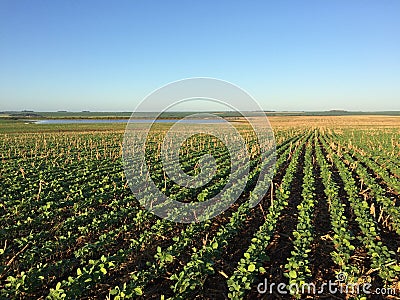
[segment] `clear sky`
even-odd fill
[[[169,82],[190,77],[213,77],[229,81],[247,90],[268,110],[320,110],[337,109],[360,110],[400,110],[400,0],[295,1],[140,1],[29,1],[1,0],[0,5],[0,110],[32,109],[38,111],[66,110],[131,111],[151,91]]]

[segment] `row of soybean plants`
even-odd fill
[[[195,289],[202,285],[207,274],[211,274],[215,272],[213,266],[215,261],[222,253],[221,249],[235,236],[243,225],[243,221],[247,216],[250,209],[247,200],[233,213],[226,224],[222,225],[219,229],[213,236],[209,236],[207,243],[199,249],[192,249],[191,260],[185,264],[182,271],[178,272],[171,276],[171,280],[176,281],[172,288],[177,298],[184,298],[190,294]],[[155,260],[147,263],[149,267],[132,273],[130,281],[114,288],[110,293],[116,299],[133,297],[136,293],[142,293],[144,288],[148,285],[150,281],[158,276],[165,274],[167,267],[177,260],[181,252],[191,244],[187,242],[186,235],[186,231],[184,231],[181,236],[176,238],[176,243],[164,249],[158,247],[157,252],[154,256]],[[279,146],[277,151],[280,157],[276,163],[278,169],[285,162],[291,149],[291,143],[286,143],[280,147]],[[251,193],[251,197],[255,199],[258,197],[256,190],[260,192],[262,188],[266,186],[270,178],[264,178],[262,182],[257,183],[256,187]],[[262,164],[253,170],[250,174],[249,181],[257,176],[262,167],[266,166],[273,157],[271,156],[265,159]],[[185,230],[194,231],[201,230],[202,225],[196,224],[192,224]],[[203,224],[203,231],[209,227],[209,220]],[[229,197],[229,191],[221,197],[225,196]],[[291,139],[294,143],[298,137]],[[239,177],[238,180],[244,180]]]
[[[107,204],[108,198],[114,193],[116,183],[121,182],[123,177],[120,166],[107,162],[98,165],[99,171],[88,163],[86,167],[80,165],[81,169],[68,170],[77,175],[76,180],[63,179],[62,176],[52,176],[51,171],[43,175],[44,180],[19,179],[17,180],[26,182],[30,189],[25,190],[23,187],[17,187],[10,189],[5,189],[4,194],[6,199],[4,213],[1,217],[0,222],[3,225],[2,232],[5,239],[10,232],[15,239],[15,237],[22,236],[33,229],[39,230],[48,222],[60,221],[66,218],[69,211],[78,214],[83,213],[95,205],[103,205]],[[75,201],[80,198],[83,199],[88,198],[88,201]],[[90,197],[97,193],[98,197]],[[101,197],[103,193],[107,197]],[[19,190],[15,192],[15,188]],[[101,186],[99,189],[99,182]]]
[[[135,255],[144,247],[151,245],[155,241],[157,236],[160,236],[176,227],[173,223],[165,220],[158,220],[156,224],[148,231],[143,232],[138,238],[133,240],[129,247],[124,249],[120,249],[116,252],[96,260],[91,260],[88,265],[78,268],[76,276],[72,276],[56,285],[56,287],[51,290],[49,296],[52,297],[66,297],[80,295],[91,289],[94,285],[107,280],[107,273],[111,271],[115,272],[118,268],[122,267],[128,258]],[[187,242],[192,240],[196,232],[192,229],[188,228],[183,231],[187,233],[184,235],[183,242]],[[184,193],[180,193],[179,197],[175,195],[175,199],[180,200],[184,200],[186,196]],[[214,185],[219,185],[220,181],[216,181]],[[131,221],[135,224],[135,219]],[[150,197],[153,195],[147,195]]]
[[[311,217],[313,213],[313,208],[315,204],[314,193],[313,163],[311,157],[311,147],[306,148],[303,184],[303,202],[298,206],[299,214],[297,228],[293,233],[294,237],[294,249],[286,267],[288,270],[289,283],[301,287],[311,276],[308,266],[308,258],[307,254],[312,240],[312,230]],[[351,243],[353,237],[348,231],[348,226],[343,207],[338,195],[338,187],[332,180],[332,175],[315,138],[315,149],[318,163],[320,167],[326,194],[328,198],[331,217],[331,224],[335,233],[333,240],[336,251],[331,253],[333,261],[340,267],[339,272],[344,272],[351,276],[348,277],[349,282],[357,282],[359,279],[359,271],[356,267],[349,264],[349,260],[355,248]],[[250,289],[250,284],[243,284],[240,279],[244,278],[240,276],[238,281],[229,284],[233,287],[229,296],[234,299],[240,299],[245,292],[240,289],[240,285],[244,286]],[[241,260],[242,266],[240,273],[251,274],[257,269],[256,264],[252,263],[244,264]],[[255,248],[251,246],[245,256],[249,261],[251,258],[251,253]],[[392,272],[396,271],[398,267],[394,266]],[[299,290],[295,296],[300,297]],[[389,259],[388,264],[394,264]],[[249,279],[245,277],[245,280]]]
[[[94,285],[102,281],[106,280],[107,266],[114,271],[123,263],[126,258],[133,254],[144,245],[148,244],[155,237],[148,233],[147,231],[131,244],[129,248],[112,255],[95,260],[90,261],[90,266],[79,268],[77,276],[68,278],[68,280],[58,283],[55,288],[51,290],[50,295],[53,297],[59,296],[68,297],[68,295],[81,295],[85,290],[89,290]],[[167,221],[159,221],[160,225],[164,224],[163,228],[167,228],[171,229],[171,223]],[[183,231],[189,233],[189,236],[195,234],[193,228],[188,228]],[[185,238],[180,239],[185,243],[191,240],[186,234],[184,234]],[[221,184],[217,180],[216,185]],[[139,291],[136,287],[136,293]],[[172,257],[168,255],[167,258]]]
[[[53,163],[59,166],[66,162],[72,162],[85,157],[89,157],[95,160],[108,158],[115,159],[120,156],[121,144],[122,140],[120,134],[103,132],[87,133],[73,132],[75,133],[46,133],[24,134],[14,134],[13,137],[1,135],[2,141],[2,150],[0,159],[5,163],[22,160],[26,163],[33,165],[44,165],[48,163]]]
[[[12,237],[18,241],[18,237],[24,238],[25,233],[30,235],[35,242],[41,241],[40,235],[43,235],[42,229],[46,229],[48,226],[52,227],[62,222],[62,227],[57,229],[73,230],[98,217],[106,217],[109,210],[113,210],[123,203],[124,196],[129,195],[128,189],[123,190],[119,187],[123,185],[123,174],[119,165],[106,160],[96,164],[87,161],[65,169],[65,177],[49,168],[46,172],[40,171],[38,177],[43,178],[43,182],[31,182],[30,177],[24,178],[17,178],[16,182],[27,182],[30,190],[20,187],[22,193],[15,195],[15,188],[8,188],[5,195],[10,195],[13,199],[5,202],[6,207],[5,212],[1,217],[1,221],[4,225],[1,230],[3,239],[7,239]]]
[[[396,194],[400,194],[400,178],[390,175],[390,168],[387,166],[390,165],[390,161],[396,160],[400,153],[398,153],[392,156],[384,156],[385,163],[379,163],[370,158],[374,155],[369,150],[365,150],[364,146],[365,142],[362,144],[354,143],[350,144],[343,139],[345,138],[339,138],[339,143],[344,144],[343,146],[354,158],[363,163],[367,167],[373,171],[376,175],[383,179],[388,187],[394,190]],[[398,166],[394,170],[394,172],[397,172]]]
[[[263,265],[268,259],[265,250],[269,244],[275,231],[276,225],[283,209],[287,206],[291,191],[291,187],[298,165],[299,158],[306,141],[310,136],[308,135],[300,140],[296,147],[291,155],[290,161],[285,174],[279,186],[275,191],[274,199],[269,208],[265,220],[253,237],[250,245],[239,262],[234,272],[227,281],[229,292],[228,297],[231,299],[241,299],[247,291],[251,289],[255,279],[260,275],[266,272]],[[256,194],[262,191],[254,191]]]
[[[399,143],[400,135],[398,132],[390,132],[380,129],[376,129],[376,130],[364,132],[365,131],[355,130],[347,131],[339,137],[340,142],[345,144],[348,148],[357,152],[362,156],[374,162],[376,167],[378,165],[395,175],[399,180],[400,176],[400,153],[399,149],[400,145]],[[389,172],[384,175],[388,176]]]
[[[29,227],[40,228],[40,226],[34,226],[33,222],[38,222],[43,225],[46,220],[54,221],[57,217],[61,218],[65,215],[58,215],[66,210],[69,206],[73,205],[73,211],[79,215],[81,205],[83,209],[97,205],[106,205],[103,201],[102,197],[92,197],[93,200],[99,199],[99,203],[92,203],[85,201],[76,201],[76,197],[88,198],[97,193],[105,193],[105,202],[109,196],[105,192],[111,188],[115,190],[115,178],[110,179],[110,174],[116,173],[121,174],[121,180],[123,177],[120,166],[112,164],[108,161],[103,161],[98,164],[74,165],[71,169],[64,171],[69,175],[64,177],[62,175],[50,171],[46,173],[39,172],[39,176],[51,181],[43,184],[40,197],[39,199],[39,194],[35,201],[31,201],[32,195],[22,195],[22,199],[17,200],[18,202],[17,207],[10,202],[5,202],[8,212],[2,215],[2,220],[8,225],[4,228],[3,236],[7,236],[6,232],[15,233],[14,230],[21,235],[24,233],[24,226]],[[38,188],[35,182],[31,187],[31,191],[36,192]],[[15,190],[8,191],[14,197]],[[82,183],[89,183],[84,187]],[[91,182],[98,185],[90,185]],[[26,180],[19,179],[17,182]],[[20,204],[21,200],[24,205]],[[26,218],[26,214],[30,215]]]
[[[357,223],[363,235],[359,237],[371,259],[371,268],[377,271],[379,276],[385,283],[392,282],[398,279],[400,268],[396,263],[396,260],[394,259],[395,253],[389,250],[386,245],[383,244],[379,236],[379,228],[376,222],[370,212],[370,206],[365,199],[360,198],[358,188],[352,173],[348,168],[348,167],[342,160],[331,148],[328,141],[321,135],[320,140],[324,149],[328,155],[328,157],[338,171],[344,186],[344,190],[346,191],[351,208],[355,215]]]
[[[373,202],[376,206],[380,207],[380,216],[378,216],[378,220],[382,219],[384,221],[385,225],[394,230],[398,234],[400,234],[400,207],[396,206],[396,200],[388,197],[385,194],[386,191],[382,188],[374,177],[370,175],[368,169],[359,162],[363,162],[369,159],[368,157],[362,156],[362,160],[355,160],[349,153],[355,154],[354,153],[353,149],[347,150],[350,149],[337,143],[337,150],[336,152],[340,151],[344,162],[356,173],[363,185],[368,188],[368,192]]]
[[[65,255],[70,256],[79,245],[78,240],[92,240],[103,232],[108,230],[113,227],[122,225],[124,218],[131,216],[135,216],[136,207],[131,204],[136,202],[132,197],[128,197],[129,194],[112,189],[81,198],[77,197],[71,199],[76,203],[85,204],[89,207],[96,207],[96,205],[88,204],[90,202],[95,203],[99,198],[104,200],[105,209],[87,209],[86,212],[80,212],[70,215],[66,214],[64,220],[55,219],[47,221],[51,224],[54,224],[54,228],[29,234],[13,241],[13,243],[21,243],[20,247],[25,244],[17,258],[18,263],[16,267],[5,270],[8,275],[6,288],[2,290],[3,293],[16,294],[40,288],[51,280],[55,280],[53,276],[57,276],[67,271],[68,263],[74,263],[78,258],[65,259]],[[38,229],[42,226],[37,224]]]
[[[92,234],[97,232],[99,228],[103,231],[107,228],[117,226],[117,229],[107,230],[105,234],[101,234],[99,240],[84,246],[74,251],[74,257],[70,259],[62,259],[54,263],[40,263],[27,271],[22,271],[18,276],[9,276],[8,281],[7,288],[11,294],[26,290],[29,287],[39,287],[45,283],[47,279],[42,275],[56,272],[60,273],[68,272],[71,264],[75,265],[79,261],[86,261],[89,256],[99,252],[102,248],[97,246],[107,246],[107,241],[112,239],[116,234],[120,234],[122,230],[125,231],[130,231],[139,229],[138,224],[142,224],[146,219],[147,222],[153,217],[143,213],[143,211],[138,210],[137,204],[132,197],[125,197],[128,195],[124,195],[118,199],[114,199],[112,205],[112,210],[100,215],[93,215],[93,213],[85,213],[72,216],[63,221],[62,226],[55,231],[56,241],[50,240],[39,246],[34,245],[22,254],[20,258],[22,265],[28,266],[33,264],[40,258],[42,262],[46,256],[51,257],[55,251],[60,252],[64,249],[68,249],[68,245],[73,245],[77,239],[83,235]],[[133,222],[122,226],[121,220],[128,220]],[[87,198],[77,202],[80,203],[85,202]],[[103,193],[102,197],[112,196]],[[38,236],[32,239],[36,243]],[[116,188],[121,189],[121,183]],[[98,182],[93,182],[94,185],[98,185]],[[95,194],[94,197],[99,196]]]
[[[81,222],[83,217],[86,220],[91,220],[92,216],[94,221],[92,222],[94,226],[92,228],[88,228],[85,224],[80,224],[83,225],[78,227],[82,234],[90,232],[95,228],[102,223],[105,224],[113,221],[108,218],[107,213],[99,216],[93,216],[92,214],[93,212],[89,210],[82,213],[80,211],[78,218]],[[20,281],[24,282],[28,276],[23,271],[19,276],[9,278],[11,282],[9,286],[13,286],[23,287]],[[96,250],[96,244],[100,243],[104,244],[106,239],[105,240],[104,235],[100,235],[99,241],[92,244],[88,244],[91,246],[86,248],[86,245],[82,248],[75,251],[77,257],[82,256],[82,252],[84,252],[89,248]],[[67,231],[67,238],[60,234],[58,241],[53,245],[62,246],[67,239],[71,241],[75,240],[76,236],[71,236],[71,231]],[[65,227],[72,230],[76,228],[74,221],[75,216],[71,216],[73,217],[69,217],[65,223],[69,225]],[[41,248],[49,253],[55,252],[52,250],[52,242],[47,243]],[[121,203],[117,202],[122,199],[114,199],[110,205],[112,206],[119,207]],[[47,267],[52,268],[45,263],[44,266],[40,263],[38,266],[39,271],[43,266],[46,271],[48,271]],[[40,257],[44,253],[35,249],[32,251],[28,251],[28,252],[37,254],[38,252]],[[127,215],[113,216],[111,212],[111,216],[115,221]],[[43,280],[42,275],[36,274],[40,280]],[[77,203],[85,203],[82,201],[74,202],[74,208]],[[59,267],[58,263],[55,263],[56,269]],[[27,257],[30,257],[32,262],[34,260],[28,254]],[[140,215],[138,218],[139,220],[143,217],[139,214]],[[84,205],[90,208],[91,204],[89,205]],[[98,204],[103,204],[100,200]],[[126,224],[124,226],[120,228],[126,228]],[[104,197],[106,201],[108,197]],[[59,231],[58,227],[56,231]],[[115,233],[113,230],[111,233]],[[104,221],[99,221],[99,219],[102,220]],[[91,198],[95,199],[96,197]],[[127,208],[130,209],[130,207]]]
[[[2,175],[3,179],[1,183],[3,194],[3,200],[2,207],[4,210],[0,218],[0,222],[5,222],[9,225],[25,219],[24,217],[26,213],[31,214],[31,219],[37,211],[36,207],[46,204],[47,200],[42,197],[51,197],[58,200],[53,203],[56,207],[72,203],[69,201],[63,202],[70,191],[71,184],[81,185],[95,177],[102,179],[107,172],[119,171],[118,165],[112,163],[107,159],[94,163],[85,157],[84,161],[75,161],[70,164],[64,164],[57,166],[60,161],[57,157],[50,160],[52,161],[44,164],[41,158],[36,159],[37,164],[33,165],[25,159],[21,158],[2,165]],[[58,152],[57,148],[51,151]],[[88,187],[82,193],[88,190]],[[46,209],[45,205],[42,209]],[[54,193],[54,195],[49,194]]]
[[[193,256],[191,261],[186,264],[181,272],[177,272],[170,278],[177,282],[171,287],[175,294],[175,298],[180,299],[185,298],[192,291],[202,286],[208,274],[213,274],[215,271],[213,267],[214,261],[220,258],[223,250],[227,248],[229,243],[238,233],[243,226],[243,221],[247,218],[251,210],[249,206],[249,202],[256,201],[265,193],[268,186],[272,179],[273,173],[262,174],[261,179],[251,191],[248,202],[243,203],[233,215],[227,225],[222,227],[217,233],[215,237],[197,253]],[[278,159],[276,162],[275,170],[279,170],[286,161],[291,152],[291,143],[288,143],[282,148],[278,150]],[[263,158],[260,165],[260,169],[270,165],[275,156],[271,155]]]
[[[400,143],[399,141],[400,135],[397,129],[374,129],[376,130],[360,131],[354,130],[345,132],[345,134],[349,140],[354,140],[356,144],[361,145],[364,150],[370,151],[378,156],[382,156],[390,158],[399,163],[400,156],[399,147],[400,147]]]
[[[1,220],[4,225],[1,230],[5,242],[8,239],[14,240],[14,245],[19,243],[21,247],[26,246],[27,242],[37,243],[46,236],[46,232],[41,231],[46,223],[53,225],[61,222],[73,229],[79,228],[79,226],[75,226],[69,222],[75,219],[80,222],[76,225],[82,225],[82,217],[90,221],[97,217],[92,215],[91,209],[99,205],[108,205],[112,207],[118,207],[120,203],[116,203],[115,194],[115,178],[110,178],[109,173],[121,173],[121,168],[117,165],[105,161],[101,166],[97,166],[100,170],[92,169],[98,172],[93,174],[90,169],[80,178],[79,170],[72,168],[68,174],[71,178],[80,179],[81,182],[64,182],[63,177],[59,176],[52,177],[52,171],[45,173],[39,170],[39,176],[46,176],[46,180],[50,182],[44,184],[42,191],[38,197],[31,197],[21,194],[21,198],[17,200],[20,204],[14,208],[10,202],[3,202],[7,207],[6,213],[1,216]],[[13,250],[12,244],[9,242],[8,246],[2,258],[6,258],[9,250]],[[81,188],[83,182],[89,183],[85,186],[86,191]],[[74,215],[70,217],[69,207],[73,210]],[[24,181],[29,178],[21,178],[15,182]],[[15,189],[9,194],[15,197]],[[92,175],[101,178],[101,182]],[[95,213],[102,212],[96,208]],[[24,235],[28,229],[28,236]],[[23,187],[22,192],[27,191]],[[70,237],[70,231],[68,231],[68,237]],[[62,234],[59,240],[63,240]],[[104,213],[104,218],[108,215]],[[102,165],[106,166],[103,170]],[[7,171],[4,175],[8,175]],[[64,229],[68,229],[66,225]]]
[[[118,166],[106,161],[98,165],[99,171],[92,164],[76,165],[82,169],[72,168],[65,170],[69,177],[65,183],[62,176],[52,176],[51,167],[47,172],[39,171],[39,176],[46,182],[37,182],[30,180],[31,176],[16,178],[15,183],[3,189],[6,200],[2,203],[5,207],[0,221],[2,225],[1,234],[3,241],[8,241],[8,246],[3,256],[4,259],[19,248],[24,248],[28,243],[38,244],[52,233],[60,228],[58,224],[65,225],[65,233],[71,234],[67,228],[74,219],[79,220],[79,225],[84,219],[93,220],[93,216],[87,217],[93,213],[99,214],[103,210],[103,214],[107,210],[99,208],[108,208],[114,210],[117,205],[119,195],[116,189],[116,182],[121,181],[121,170]],[[26,183],[26,186],[20,186],[21,182]],[[21,193],[16,193],[19,187]],[[72,228],[78,228],[78,226],[72,226]],[[9,175],[5,172],[4,176]]]
[[[399,150],[400,146],[398,145],[394,148],[389,150],[380,148],[373,148],[369,147],[363,143],[360,143],[356,145],[351,145],[351,148],[358,152],[362,155],[364,155],[368,157],[378,164],[387,169],[398,178],[400,178],[400,166],[399,168],[400,160],[400,154]],[[400,139],[400,135],[398,135],[396,139],[398,140]],[[377,143],[381,146],[383,144]]]
[[[331,166],[325,158],[322,152],[317,134],[316,134],[314,141],[316,160],[319,167],[319,171],[324,188],[324,191],[328,205],[331,227],[334,233],[332,237],[332,242],[334,246],[335,250],[330,253],[333,262],[337,265],[338,269],[337,273],[347,274],[348,283],[356,283],[359,279],[359,269],[355,266],[351,264],[351,257],[353,256],[355,248],[354,243],[355,238],[353,234],[350,230],[349,223],[345,213],[345,203],[342,202],[339,193],[339,188],[338,183],[333,180],[333,176]]]
[[[313,159],[312,155],[313,149],[312,137],[307,141],[304,159],[302,191],[302,202],[297,206],[298,216],[296,228],[293,232],[293,243],[294,249],[291,254],[285,267],[288,271],[284,274],[289,278],[289,285],[293,285],[299,287],[299,290],[292,290],[296,297],[300,297],[302,288],[311,278],[311,272],[309,264],[309,254],[311,251],[311,244],[314,239],[313,233],[314,229],[313,222],[314,208],[317,203],[317,199],[315,199],[315,181],[313,171]]]

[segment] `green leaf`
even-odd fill
[[[255,269],[255,265],[254,264],[250,264],[248,267],[248,271],[251,272],[253,272]]]
[[[114,289],[110,290],[109,294],[110,292],[110,295],[114,295],[118,294],[118,290]]]
[[[289,277],[292,278],[297,278],[297,274],[296,271],[292,270],[289,272]]]
[[[138,295],[142,295],[143,293],[141,288],[140,287],[136,287],[134,290],[135,294]]]
[[[393,269],[397,272],[400,272],[400,266],[399,265],[395,265],[394,267],[393,265]]]
[[[213,242],[212,247],[213,249],[217,249],[218,247],[218,242],[214,241],[216,242]]]

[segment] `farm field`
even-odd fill
[[[239,199],[225,212],[210,220],[191,224],[178,224],[157,217],[142,208],[127,184],[122,163],[123,124],[102,124],[42,125],[7,122],[0,122],[1,176],[0,207],[0,299],[287,299],[291,298],[326,299],[400,299],[400,117],[380,116],[298,117],[269,117],[276,138],[276,159],[273,180],[266,195],[256,207],[249,207],[248,200],[264,192],[269,182],[256,183],[260,169],[270,158],[260,156],[246,124],[237,123],[238,130],[246,137],[251,154],[249,180]],[[148,160],[152,178],[159,189],[181,201],[202,201],[219,192],[225,185],[230,172],[230,160],[228,150],[215,139],[195,135],[181,150],[180,164],[188,175],[194,175],[199,158],[205,154],[211,154],[216,158],[218,171],[204,189],[181,188],[166,176],[162,168],[159,143],[168,126],[158,125],[152,137]],[[348,284],[370,284],[373,294],[347,292],[330,294],[327,290],[318,295],[306,293],[279,294],[276,289],[262,293],[257,289],[262,282],[302,286],[305,282],[320,286],[343,274]],[[387,295],[381,295],[375,290],[386,288]]]

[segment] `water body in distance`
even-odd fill
[[[33,122],[36,124],[71,124],[94,123],[128,123],[128,121],[132,123],[174,123],[180,120],[176,119],[159,119],[155,120],[151,119],[134,119],[130,120],[126,119],[53,119],[49,120],[37,120]],[[183,123],[203,124],[214,123],[223,123],[224,121],[220,119],[185,119],[180,121]]]

